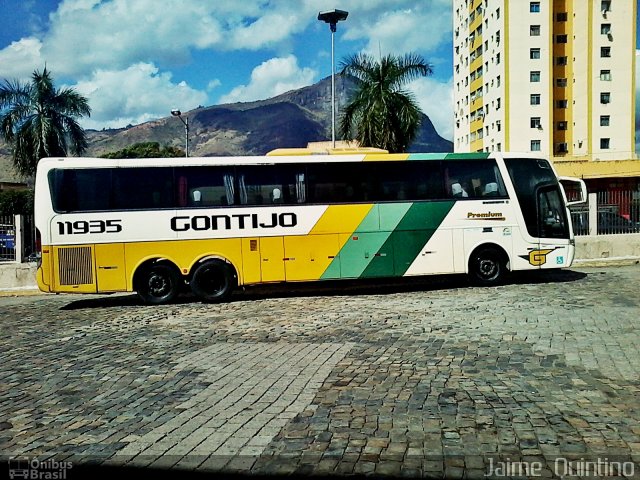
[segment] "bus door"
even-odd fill
[[[560,191],[560,187],[556,184],[537,188],[538,231],[539,230],[538,250],[530,253],[530,263],[541,268],[558,268],[568,266],[573,259],[573,248],[570,244],[570,229],[563,198]]]
[[[263,237],[259,239],[260,247],[260,257],[261,261],[260,266],[262,282],[277,282],[285,280],[284,249],[283,237]]]
[[[111,244],[96,244],[94,248],[95,253],[95,257],[97,284],[97,288],[98,292],[126,291],[125,256],[123,243],[113,243]]]

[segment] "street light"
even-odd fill
[[[331,32],[331,89],[332,125],[332,143],[334,149],[335,147],[335,76],[334,53],[334,35],[336,31],[337,22],[346,20],[349,12],[342,10],[335,9],[329,11],[319,12],[317,19],[329,24]]]
[[[189,132],[188,117],[182,118],[180,109],[174,109],[170,111],[172,115],[179,118],[182,123],[184,124],[185,128],[185,157],[189,157],[188,148],[188,138]]]

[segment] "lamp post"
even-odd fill
[[[172,115],[179,118],[182,123],[184,124],[185,128],[185,157],[189,157],[188,146],[188,138],[189,132],[188,117],[182,118],[180,109],[174,109],[170,111]]]
[[[334,9],[334,10],[319,12],[317,19],[329,24],[331,32],[331,96],[332,118],[332,145],[335,149],[335,76],[334,51],[334,35],[336,31],[337,22],[346,20],[349,12],[342,10]]]

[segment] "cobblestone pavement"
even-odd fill
[[[381,287],[370,283],[339,283],[261,288],[238,293],[230,304],[206,305],[189,298],[168,306],[142,306],[134,295],[0,297],[0,452],[5,455],[75,463],[278,474],[361,474],[481,478],[501,460],[539,465],[545,477],[559,476],[558,457],[565,458],[562,469],[571,468],[570,461],[603,459],[606,468],[622,468],[640,460],[640,266],[588,268],[517,277],[504,287],[476,288],[453,276],[388,283]]]

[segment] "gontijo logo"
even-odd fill
[[[557,248],[545,249],[531,250],[528,255],[522,255],[519,257],[529,261],[530,264],[534,266],[539,266],[544,265],[547,261],[547,255],[557,249]]]

